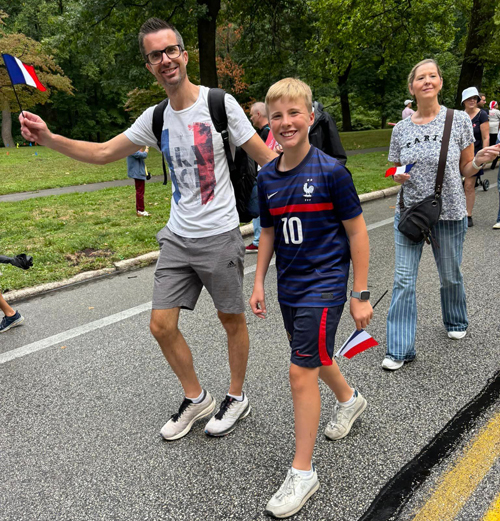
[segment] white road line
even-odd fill
[[[151,301],[115,314],[83,325],[44,339],[7,352],[0,355],[0,365],[13,360],[52,346],[58,344],[62,344],[68,340],[92,331],[96,330],[126,319],[151,309]]]
[[[77,327],[72,329],[46,338],[7,352],[0,355],[0,365],[4,364],[15,359],[20,358],[55,345],[61,345],[68,340],[132,317],[146,311],[151,310],[152,301],[140,305],[109,316]],[[366,229],[371,230],[393,223],[394,218],[390,218],[368,225]],[[255,272],[256,264],[245,268],[244,273],[249,274]],[[275,265],[275,257],[270,261],[270,265]]]

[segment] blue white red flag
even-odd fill
[[[335,356],[343,356],[350,359],[357,354],[368,349],[368,348],[379,345],[377,341],[363,329],[359,330],[355,330],[343,345],[338,351]]]
[[[386,172],[385,177],[394,176],[392,175],[408,173],[415,164],[415,163],[412,164],[410,164],[397,167],[393,167],[389,168]]]
[[[8,54],[1,54],[10,78],[13,85],[19,84],[23,84],[32,86],[43,92],[47,90],[38,79],[33,66],[28,65],[22,62],[17,58]]]

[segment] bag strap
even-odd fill
[[[166,185],[168,181],[167,171],[166,169],[164,155],[161,148],[161,138],[163,127],[164,113],[169,101],[167,97],[156,106],[153,113],[152,129],[157,141],[158,147],[160,151],[162,158],[162,164],[164,176],[164,180],[163,184]]]
[[[435,193],[437,197],[441,197],[442,186],[444,177],[445,169],[447,158],[452,125],[454,114],[454,110],[448,108],[447,110],[443,134],[439,161],[435,187]]]
[[[443,135],[441,145],[438,167],[435,186],[435,196],[439,198],[441,194],[447,158],[452,125],[454,114],[454,110],[448,108],[446,114]],[[399,204],[401,210],[404,210],[403,193],[403,185],[401,185]]]
[[[226,94],[224,90],[219,88],[210,88],[208,95],[208,106],[211,118],[215,128],[221,135],[223,141],[224,149],[231,177],[236,173],[236,166],[233,159],[230,147],[228,128],[228,122],[224,99]]]

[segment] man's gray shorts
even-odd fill
[[[174,234],[166,225],[156,236],[160,246],[160,254],[156,265],[152,309],[183,308],[193,310],[204,285],[212,298],[216,309],[224,313],[240,314],[244,312],[243,285],[245,246],[239,228],[214,236],[199,238],[187,238]]]

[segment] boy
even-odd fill
[[[283,153],[260,170],[258,185],[262,232],[259,248],[254,288],[250,301],[253,312],[262,319],[266,314],[264,280],[274,249],[278,279],[278,297],[292,352],[289,375],[294,406],[296,449],[294,460],[283,484],[266,506],[267,513],[280,518],[288,517],[298,512],[319,486],[316,470],[311,461],[320,418],[319,377],[333,390],[338,400],[333,421],[328,424],[325,433],[328,438],[335,440],[345,437],[356,419],[366,407],[366,400],[346,382],[333,358],[335,332],[345,303],[350,257],[352,258],[354,277],[350,310],[358,329],[365,328],[369,323],[373,313],[367,290],[369,240],[359,201],[349,172],[340,163],[309,144],[308,130],[314,121],[311,89],[298,79],[286,78],[273,85],[266,95],[266,105],[272,133],[283,149]]]

